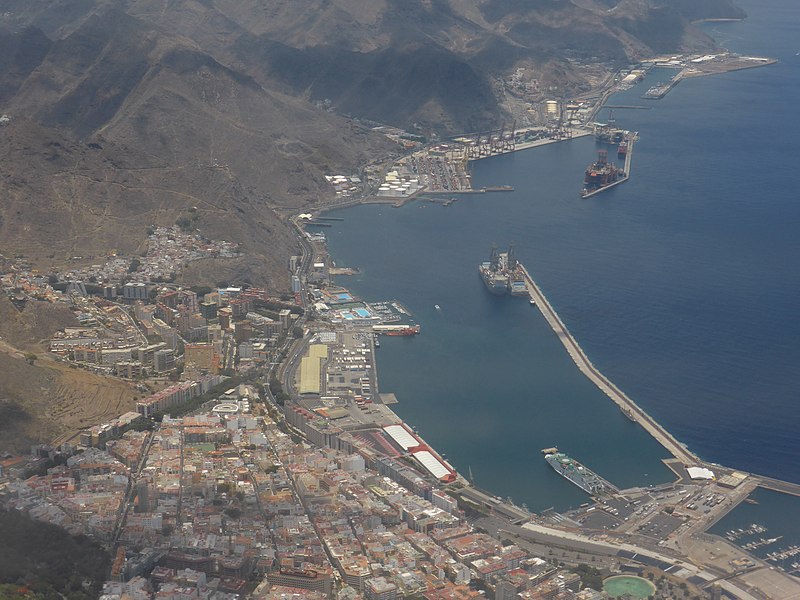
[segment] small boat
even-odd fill
[[[441,308],[440,305],[436,304],[435,303],[434,307],[437,311],[442,309]]]

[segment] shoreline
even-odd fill
[[[628,410],[632,413],[631,419],[640,425],[674,458],[686,463],[739,472],[753,478],[756,486],[800,497],[800,482],[796,483],[777,479],[707,461],[695,454],[630,398],[612,381],[596,368],[567,328],[524,266],[526,284],[540,311],[580,371],[620,408],[625,415]],[[424,188],[407,197],[381,197],[373,193],[361,198],[352,198],[347,201],[314,209],[313,213],[317,216],[336,210],[371,204],[384,204],[401,207],[414,201],[422,201],[427,194],[433,197],[445,194],[455,196],[465,193],[472,194],[496,191],[492,188],[474,189],[466,191],[440,192],[428,192]],[[539,147],[592,135],[592,131],[585,126],[571,128],[569,138],[549,138],[519,143],[512,149],[470,159],[476,161]],[[678,72],[678,79],[699,77],[777,64],[777,59],[763,59],[763,61],[741,64],[716,71],[694,71],[687,73],[685,67]],[[611,85],[600,93],[601,99],[591,112],[590,121],[605,107],[607,100],[617,91],[615,85]],[[294,215],[290,220],[296,227],[299,236],[306,238],[302,223],[296,221]],[[715,19],[710,21],[741,21],[741,19]],[[617,183],[626,182],[629,176],[626,170],[626,178]],[[632,159],[628,155],[626,164]]]
[[[751,479],[751,485],[795,496],[800,497],[800,483],[782,480],[733,467],[707,461],[694,453],[684,444],[672,435],[669,430],[652,417],[605,375],[595,367],[525,268],[526,284],[530,290],[536,290],[531,293],[540,311],[580,371],[624,412],[631,411],[634,421],[643,427],[673,458],[683,463],[731,472],[739,472]],[[421,192],[413,197],[403,199],[402,203],[398,204],[395,199],[372,196],[360,199],[355,199],[315,211],[318,215],[359,205],[378,204],[385,204],[397,207],[419,199],[425,192]],[[300,236],[305,240],[303,224],[292,219]],[[566,140],[541,140],[535,147]]]

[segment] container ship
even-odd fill
[[[624,171],[608,161],[608,150],[599,150],[597,161],[587,167],[584,179],[584,188],[581,195],[585,197],[614,184],[625,176]]]
[[[505,253],[499,253],[495,245],[492,248],[489,260],[480,264],[479,272],[486,287],[489,292],[496,295],[527,295],[528,292],[521,264],[517,261],[513,243]]]
[[[593,496],[604,496],[613,494],[618,492],[617,488],[589,469],[574,459],[563,453],[557,451],[557,448],[548,448],[543,451],[546,460],[554,470],[587,493]]]

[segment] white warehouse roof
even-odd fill
[[[438,479],[442,479],[452,472],[447,468],[427,450],[414,452],[413,455],[422,465],[427,470],[435,477]]]
[[[714,472],[706,468],[698,467],[688,467],[687,471],[691,479],[695,480],[699,479],[703,479],[708,480],[714,479]]]
[[[384,427],[384,430],[402,449],[406,451],[412,448],[420,445],[420,442],[401,425],[392,425]]]

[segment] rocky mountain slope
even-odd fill
[[[52,40],[34,26],[0,35],[2,69],[0,110],[13,116],[11,124],[2,129],[0,189],[7,203],[0,229],[0,248],[56,263],[74,255],[104,255],[113,249],[128,252],[140,246],[149,225],[171,225],[187,208],[198,207],[198,225],[207,237],[238,237],[262,275],[274,279],[275,286],[286,287],[285,265],[293,245],[286,224],[275,216],[274,208],[315,204],[331,193],[322,175],[331,171],[350,171],[370,156],[386,154],[392,147],[386,140],[349,121],[317,109],[302,100],[268,90],[245,73],[228,68],[180,36],[166,36],[144,22],[113,8],[89,14],[60,38]]]
[[[353,173],[366,162],[385,159],[397,152],[397,146],[360,123],[370,119],[431,134],[484,129],[504,120],[500,81],[521,65],[535,74],[542,86],[568,94],[586,84],[577,65],[602,63],[607,70],[655,53],[712,46],[712,41],[690,25],[691,19],[744,16],[726,0],[5,0],[0,14],[0,113],[11,115],[11,122],[0,129],[0,257],[23,255],[41,270],[73,264],[76,256],[94,263],[113,253],[141,253],[150,225],[170,226],[191,213],[191,224],[208,238],[240,242],[243,257],[196,262],[182,274],[182,283],[250,282],[281,290],[288,289],[287,257],[298,250],[285,216],[290,212],[320,206],[334,197],[323,176],[328,173]],[[37,343],[74,318],[70,313],[30,301],[21,315],[0,297],[0,369],[0,438],[22,445],[33,438],[47,438],[109,418],[132,406],[134,393],[129,385],[70,369],[45,357]]]
[[[0,190],[7,203],[0,226],[0,251],[19,251],[34,258],[40,266],[61,263],[73,255],[101,256],[113,250],[131,251],[142,243],[147,226],[172,224],[186,210],[197,206],[199,227],[206,236],[235,236],[249,254],[250,265],[225,265],[231,273],[250,273],[279,287],[286,288],[285,260],[293,250],[290,232],[275,210],[314,206],[332,197],[323,175],[330,172],[351,172],[368,160],[385,157],[396,150],[388,140],[343,115],[350,115],[430,132],[455,132],[483,129],[503,120],[499,80],[521,64],[535,73],[544,89],[559,89],[563,95],[582,85],[576,64],[601,62],[609,68],[658,52],[710,46],[712,41],[690,25],[690,18],[743,16],[726,0],[268,0],[7,0],[0,16],[0,110],[13,116],[12,124],[0,130]]]

